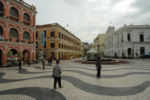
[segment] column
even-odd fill
[[[30,14],[30,26],[35,26],[33,25],[34,19],[34,18],[33,14]]]
[[[19,22],[23,22],[24,18],[23,20],[23,11],[21,9],[19,12]]]
[[[19,41],[22,41],[23,39],[22,33],[20,31],[19,33]]]
[[[4,13],[4,17],[7,17],[7,19],[10,15],[9,5],[7,1],[6,0],[6,5],[3,6],[5,6]]]
[[[3,31],[4,34],[3,35],[5,39],[9,39],[9,28],[10,27],[6,26],[4,32]]]
[[[7,65],[7,57],[5,53],[2,55],[2,66],[6,67]]]
[[[37,25],[36,24],[36,18],[34,14],[33,19],[33,26]]]

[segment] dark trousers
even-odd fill
[[[61,82],[61,77],[54,77],[54,89],[56,89],[57,81],[60,89],[62,87]]]
[[[19,70],[21,70],[21,64],[19,64]]]
[[[101,68],[97,68],[97,77],[100,78],[101,76]]]

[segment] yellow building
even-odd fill
[[[57,23],[53,23],[55,24],[38,25],[37,24],[36,31],[36,47],[37,52],[42,52],[40,51],[44,52],[44,57],[47,59],[51,57],[53,58],[60,59],[70,59],[72,57],[80,57],[81,55],[81,42],[79,38],[78,38],[70,32],[61,26]]]
[[[104,56],[105,46],[105,39],[106,35],[104,34],[100,34],[94,39],[93,48],[102,56]]]

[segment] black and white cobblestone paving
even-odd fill
[[[0,68],[0,100],[150,100],[150,61],[135,60],[131,62],[133,63],[128,64],[112,65],[102,65],[102,75],[100,79],[96,79],[96,72],[95,65],[89,65],[85,64],[75,63],[72,61],[61,61],[61,65],[63,70],[62,77],[62,83],[64,88],[53,90],[53,89],[52,66],[46,66],[45,72],[44,70],[43,72],[41,65],[39,64],[28,67],[24,66],[22,70],[20,71],[19,72],[18,67]]]

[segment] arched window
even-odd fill
[[[129,41],[130,42],[131,41],[131,37],[129,32],[127,35],[128,42]]]
[[[24,13],[24,23],[26,24],[30,24],[30,16],[26,13]]]
[[[12,7],[10,9],[10,18],[14,20],[18,21],[19,13],[18,15],[18,10],[16,8]]]
[[[30,40],[30,36],[29,32],[24,31],[26,32],[23,33],[23,39],[26,40]]]
[[[10,28],[10,35],[9,33],[10,37],[11,38],[18,38],[18,31],[16,29],[12,28],[11,30]]]
[[[0,16],[3,16],[4,14],[4,6],[0,1]]]
[[[0,37],[4,36],[3,35],[3,29],[0,25]]]

